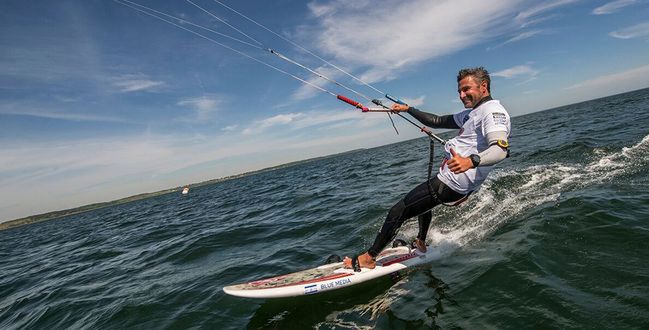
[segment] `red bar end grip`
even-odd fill
[[[341,95],[337,95],[337,98],[342,101],[347,103],[355,107],[357,107],[360,103],[357,102],[346,97]]]

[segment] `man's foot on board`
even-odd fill
[[[367,253],[362,254],[357,257],[359,267],[362,268],[366,268],[371,269],[375,268],[376,264],[375,260]],[[354,264],[353,266],[352,259],[354,258],[347,257],[343,260],[344,266],[345,268],[354,269]]]
[[[413,242],[414,247],[416,247],[416,249],[423,253],[426,253],[427,251],[427,247],[424,241],[423,241],[418,238]]]

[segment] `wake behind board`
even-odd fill
[[[360,272],[355,272],[351,269],[345,269],[342,262],[323,265],[318,267],[298,272],[250,282],[223,287],[224,292],[230,295],[251,298],[273,298],[290,297],[314,294],[343,288],[358,284],[399,271],[406,268],[432,261],[434,256],[440,255],[429,248],[426,254],[418,250],[403,246],[384,249],[377,257],[375,269],[362,268]]]

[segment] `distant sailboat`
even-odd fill
[[[183,196],[184,195],[188,194],[189,190],[189,187],[184,187],[182,191]]]

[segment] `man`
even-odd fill
[[[391,208],[382,227],[370,249],[365,253],[353,258],[346,257],[344,261],[345,267],[360,271],[361,267],[374,268],[377,255],[383,250],[394,237],[398,229],[405,220],[415,216],[419,217],[419,233],[414,243],[419,251],[426,252],[425,238],[432,218],[430,210],[437,205],[450,203],[456,205],[462,202],[483,183],[495,164],[506,158],[508,153],[508,139],[511,129],[510,116],[500,102],[491,98],[489,73],[483,67],[460,70],[457,77],[459,97],[466,109],[454,115],[437,116],[405,105],[395,104],[391,110],[395,112],[407,112],[426,126],[436,128],[451,128],[460,129],[458,135],[445,143],[445,157],[436,177],[417,186]]]

